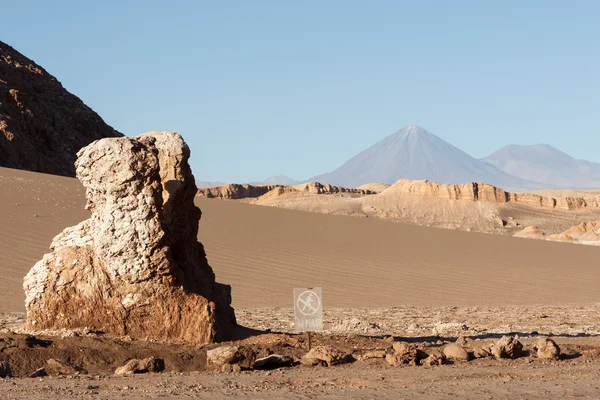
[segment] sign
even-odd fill
[[[323,331],[323,320],[322,293],[321,288],[294,288],[294,304],[295,330],[298,332],[308,332]]]

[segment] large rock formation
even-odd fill
[[[114,138],[98,140],[80,151],[76,162],[77,176],[86,189],[87,206],[92,212],[91,218],[65,230],[52,241],[50,254],[46,254],[28,273],[24,281],[28,329],[88,328],[133,337],[201,344],[228,339],[236,326],[234,313],[231,307],[230,287],[216,283],[214,274],[207,262],[202,244],[196,240],[201,211],[193,204],[196,187],[188,162],[189,149],[179,134],[166,132],[150,132],[134,138]]]
[[[92,110],[77,97],[67,91],[60,82],[41,67],[5,43],[0,42],[0,166],[68,176],[75,176],[74,162],[78,150],[95,140],[105,137],[123,136],[109,126]]]
[[[473,182],[465,184],[443,184],[426,180],[413,180],[401,179],[379,195],[383,197],[400,196],[406,196],[424,198],[434,198],[450,200],[467,200],[497,203],[515,203],[532,207],[552,208],[566,210],[573,210],[587,208],[600,208],[600,197],[593,198],[565,197],[553,198],[525,192],[508,192],[489,184]]]

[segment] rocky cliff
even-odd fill
[[[0,42],[0,166],[68,176],[75,176],[74,162],[78,151],[95,140],[106,137],[117,137],[122,135],[109,126],[90,108],[77,97],[66,90],[58,80],[38,65],[5,43]]]

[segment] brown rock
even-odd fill
[[[76,366],[53,359],[48,359],[45,366],[44,371],[49,375],[75,375],[81,373],[88,373],[85,370]]]
[[[451,343],[444,347],[443,352],[445,358],[457,362],[464,362],[469,361],[469,355],[467,351],[462,347],[455,343]]]
[[[382,349],[377,349],[373,350],[368,350],[361,353],[357,354],[356,358],[359,360],[364,360],[376,358],[385,358],[386,356],[386,350]]]
[[[137,338],[189,343],[201,345],[217,340],[225,340],[232,336],[236,325],[234,313],[231,307],[230,287],[216,283],[214,274],[207,262],[203,246],[197,240],[198,223],[201,213],[193,202],[196,191],[194,179],[188,164],[189,149],[179,134],[167,132],[151,132],[135,138],[113,138],[98,140],[78,153],[77,176],[86,188],[87,206],[92,212],[91,218],[65,230],[52,240],[51,251],[29,271],[24,281],[27,315],[26,326],[31,329],[88,329]]]
[[[156,372],[163,372],[165,367],[164,362],[161,358],[151,357],[142,360],[136,359],[130,360],[124,365],[116,369],[115,375],[129,375],[134,374]]]
[[[95,140],[105,137],[117,137],[122,135],[109,126],[77,97],[67,91],[60,82],[41,67],[5,43],[0,42],[0,166],[60,175],[75,176],[74,162],[78,151]]]
[[[421,361],[421,365],[426,366],[434,366],[441,365],[445,362],[445,357],[443,353],[437,352],[433,352],[426,358]]]
[[[512,337],[504,336],[500,339],[492,346],[491,351],[495,358],[499,359],[502,358],[509,358],[513,359],[518,358],[521,354],[523,347],[522,343],[519,341],[517,336]]]
[[[419,354],[417,349],[407,343],[401,342],[394,342],[393,347],[393,353],[386,354],[386,360],[389,364],[393,366],[408,365],[418,365]]]
[[[479,343],[473,346],[473,354],[474,358],[485,358],[490,357],[493,355],[491,350],[491,346],[484,343]]]
[[[311,360],[315,360],[320,363],[323,363],[328,366],[332,366],[347,363],[352,361],[353,357],[349,354],[342,351],[331,346],[314,346],[308,353],[303,356],[303,359],[308,360],[306,364],[315,363]]]
[[[538,358],[543,359],[554,359],[556,360],[560,358],[561,351],[558,345],[551,339],[542,337],[538,339],[536,346]]]

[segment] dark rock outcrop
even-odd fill
[[[0,166],[66,176],[75,176],[74,162],[78,151],[95,140],[106,137],[117,137],[122,135],[104,122],[101,117],[74,95],[68,92],[58,80],[38,65],[5,43],[0,42]]]

